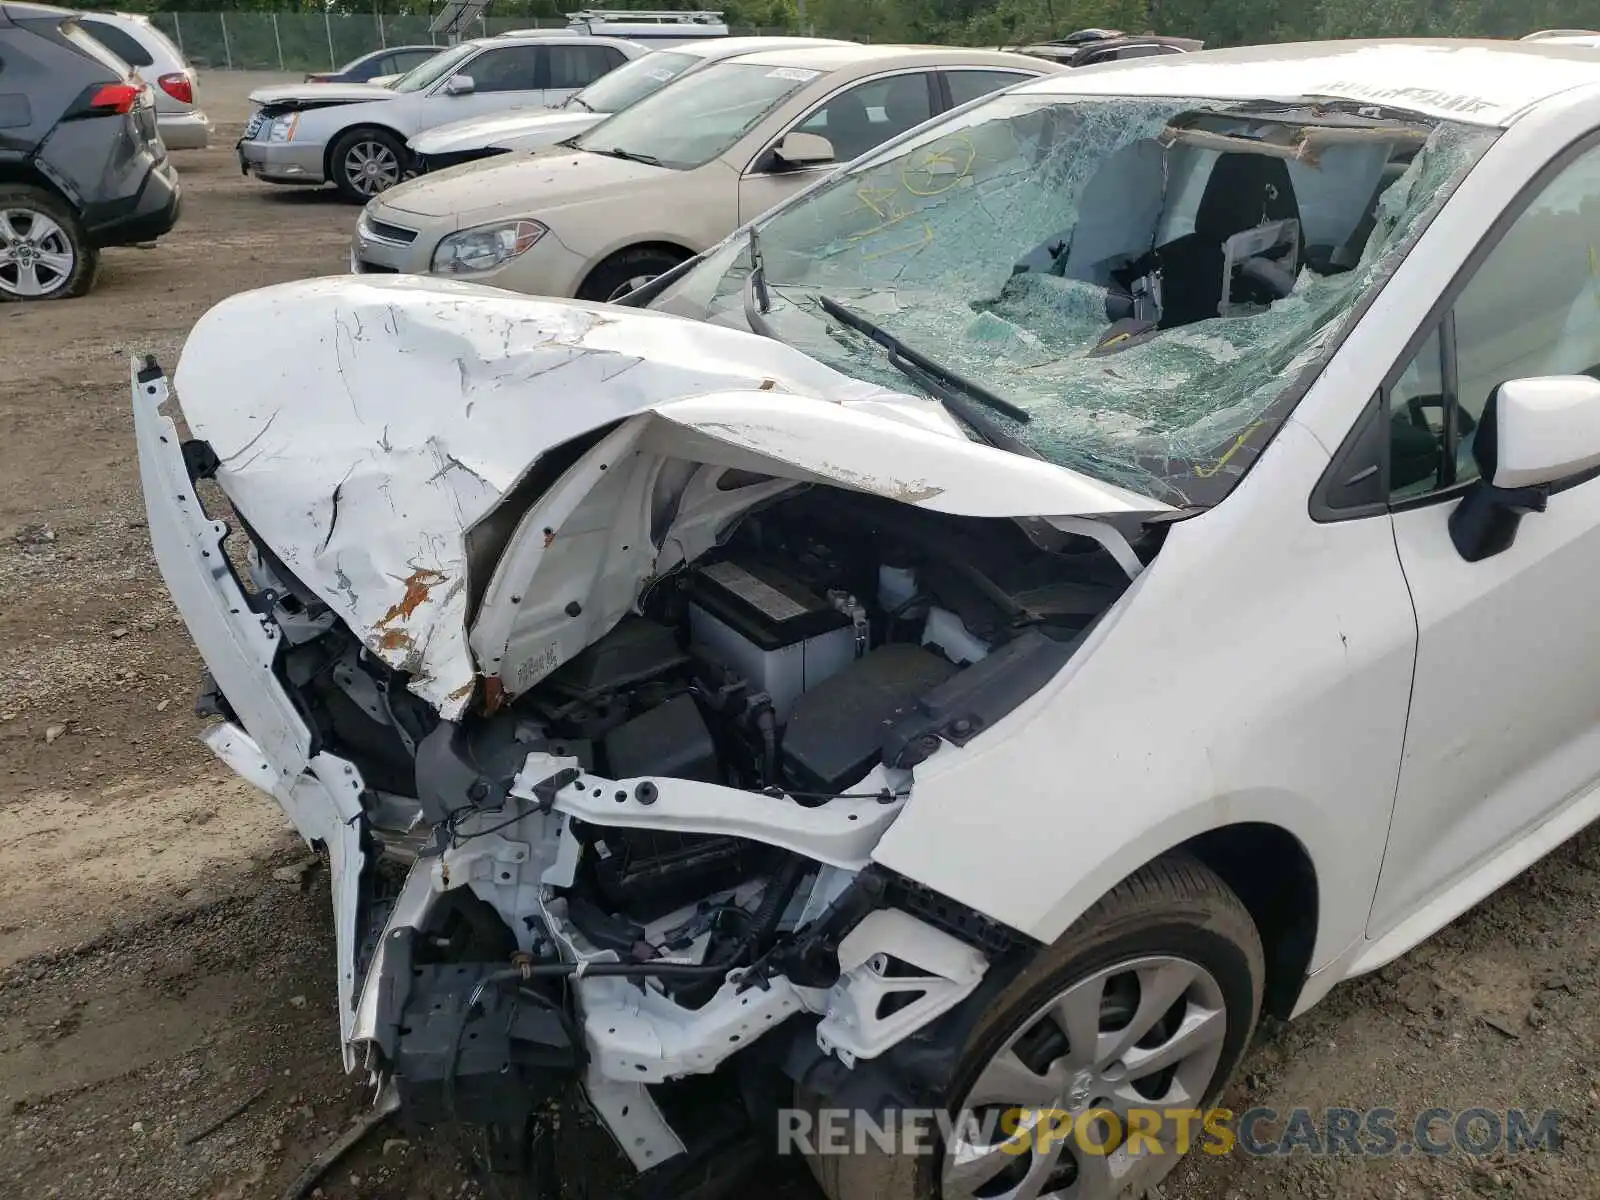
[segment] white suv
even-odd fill
[[[144,15],[91,11],[78,18],[82,28],[127,63],[154,91],[158,130],[164,144],[171,150],[205,149],[208,145],[212,122],[196,103],[196,74],[179,49]]]

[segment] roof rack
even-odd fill
[[[567,19],[572,22],[611,21],[633,23],[710,24],[720,22],[724,14],[719,10],[690,11],[678,10],[623,10],[586,9],[565,14]]]
[[[1103,28],[1089,28],[1076,31],[1063,37],[1048,40],[1045,44],[1070,46],[1084,44],[1096,41],[1113,39],[1126,36],[1123,31]]]
[[[490,0],[447,0],[446,4],[430,24],[429,29],[430,33],[442,33],[453,39],[457,38],[464,27],[481,17]]]

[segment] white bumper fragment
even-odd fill
[[[136,436],[150,538],[161,574],[211,674],[239,722],[220,722],[204,738],[223,763],[276,799],[302,837],[327,848],[337,941],[339,1012],[346,1070],[354,1069],[356,1057],[350,1038],[354,1022],[356,929],[363,867],[361,793],[365,785],[353,765],[328,753],[315,751],[313,736],[271,670],[281,634],[271,619],[254,613],[222,547],[227,526],[207,515],[194,490],[174,423],[159,411],[169,396],[166,378],[134,363],[132,385]]]

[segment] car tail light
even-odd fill
[[[94,92],[87,105],[90,112],[108,114],[125,114],[131,111],[139,101],[143,89],[136,85],[128,83],[105,84]]]
[[[194,99],[192,82],[186,74],[180,72],[166,74],[159,77],[158,83],[162,90],[175,99],[186,104],[192,104]]]

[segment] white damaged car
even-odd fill
[[[547,1096],[575,1089],[641,1175],[668,1190],[795,1132],[832,1200],[1134,1196],[1167,1173],[1244,1053],[1261,1014],[1289,1017],[1402,953],[1600,815],[1600,614],[1590,589],[1600,551],[1600,312],[1586,255],[1600,212],[1600,64],[1585,50],[1511,41],[1262,46],[1058,74],[968,105],[827,177],[623,306],[535,299],[452,281],[405,277],[324,278],[237,294],[200,319],[175,369],[183,433],[160,365],[136,363],[132,387],[150,533],[163,575],[208,667],[206,742],[270,796],[331,863],[344,1060],[414,1124],[462,1120],[520,1135]],[[871,1122],[859,1135],[804,1136],[840,1112]],[[881,1133],[890,1121],[931,1113],[920,1139]]]

